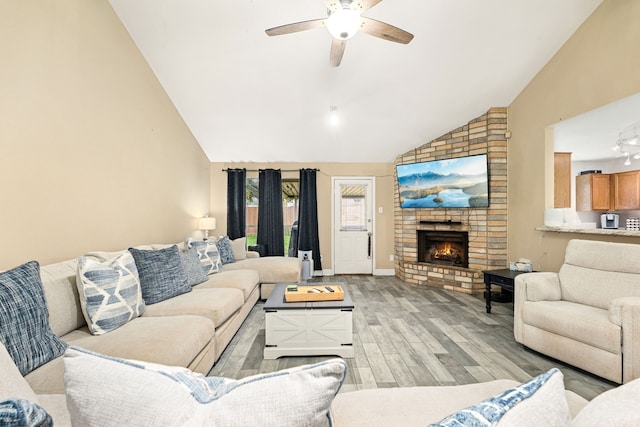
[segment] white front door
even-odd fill
[[[373,256],[374,250],[373,229],[373,198],[374,178],[333,178],[333,259],[333,266],[334,274],[373,274]]]

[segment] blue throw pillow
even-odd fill
[[[140,281],[142,296],[146,304],[154,304],[192,290],[188,282],[182,266],[177,245],[166,248],[157,250],[145,250],[130,248],[129,251],[132,255],[135,261]]]
[[[77,284],[82,311],[90,330],[93,335],[100,335],[114,330],[143,313],[146,307],[142,296],[138,273],[134,259],[129,252],[124,252],[119,256],[106,262],[102,262],[86,257],[78,257]]]
[[[220,272],[222,269],[222,263],[220,259],[220,254],[216,245],[213,241],[209,240],[204,241],[202,240],[197,240],[189,238],[185,241],[187,248],[195,248],[198,254],[201,263],[208,275]]]
[[[216,245],[220,254],[220,258],[223,265],[236,262],[232,248],[231,242],[228,236],[224,236],[220,237],[216,243]]]
[[[191,248],[184,252],[180,252],[180,256],[183,269],[187,278],[189,285],[192,286],[202,283],[208,280],[208,275],[201,263],[196,248]]]
[[[23,376],[47,362],[63,354],[67,345],[52,333],[49,323],[49,316],[40,276],[40,269],[37,261],[31,261],[5,272],[0,273],[0,340],[4,345]]]
[[[479,427],[507,425],[516,425],[520,427],[553,425],[554,426],[569,426],[571,422],[568,405],[566,401],[562,374],[556,367],[516,387],[507,390],[476,405],[470,406],[450,415],[436,423],[428,425],[431,427]],[[536,400],[537,395],[542,395],[542,399]],[[501,424],[503,418],[505,422]]]
[[[54,425],[51,416],[40,406],[30,401],[22,399],[11,399],[0,402],[0,425],[11,427],[51,427]]]

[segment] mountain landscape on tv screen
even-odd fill
[[[467,175],[458,173],[442,174],[430,171],[402,175],[398,168],[398,179],[400,203],[402,208],[438,208],[475,207],[488,207],[488,181],[486,173],[472,174]]]

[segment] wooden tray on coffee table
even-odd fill
[[[297,291],[293,291],[285,290],[285,302],[302,302],[325,301],[339,301],[344,300],[344,291],[340,285],[325,285],[321,283],[317,285],[298,285]],[[310,292],[308,291],[315,288],[324,291],[320,293],[314,292]],[[330,292],[326,291],[325,286],[331,288],[335,292]]]

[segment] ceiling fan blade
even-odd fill
[[[372,8],[382,1],[383,0],[356,0],[357,6],[356,6],[358,9],[360,13],[362,13]]]
[[[326,17],[325,18],[317,19],[288,24],[272,28],[265,30],[266,34],[270,36],[275,36],[305,31],[325,26]]]
[[[330,65],[333,67],[337,67],[340,65],[345,49],[346,45],[346,41],[333,38],[331,47],[330,56]]]
[[[391,41],[403,44],[407,44],[414,38],[413,34],[386,23],[362,16],[363,25],[360,29],[361,32],[390,41]]]

